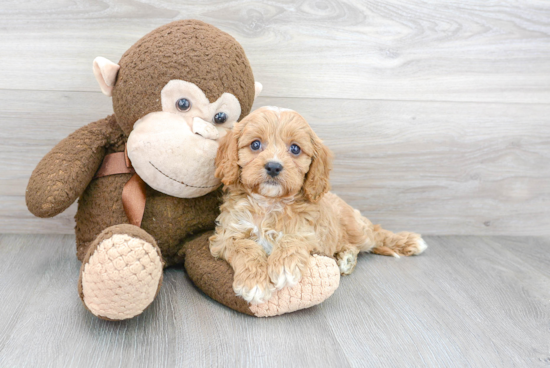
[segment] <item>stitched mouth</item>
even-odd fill
[[[188,184],[184,182],[171,177],[163,172],[158,168],[151,162],[149,160],[150,165],[154,168],[160,173],[169,179],[185,186],[195,188],[201,189],[212,188],[216,187],[220,184],[217,185],[209,186],[196,186]]]
[[[276,180],[272,179],[267,179],[269,180],[264,181],[264,184],[273,186],[281,184]]]

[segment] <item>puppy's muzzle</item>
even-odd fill
[[[278,176],[283,169],[283,167],[280,163],[276,162],[269,162],[265,165],[265,169],[268,175],[272,177],[274,177]]]

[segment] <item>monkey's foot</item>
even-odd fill
[[[313,255],[310,259],[309,267],[305,270],[299,283],[291,287],[286,287],[275,292],[271,298],[267,302],[260,304],[248,305],[253,314],[258,317],[266,317],[279,315],[314,306],[324,301],[330,297],[339,286],[340,276],[340,271],[336,262],[331,258],[317,255]]]
[[[153,238],[143,230],[132,225],[118,225],[104,230],[92,244],[82,265],[79,283],[79,290],[81,298],[84,304],[92,313],[100,318],[110,320],[121,320],[128,319],[140,314],[151,304],[158,292],[162,283],[163,263],[159,250]]]

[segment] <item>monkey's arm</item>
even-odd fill
[[[67,208],[81,195],[92,179],[101,164],[105,154],[105,147],[121,139],[124,134],[116,122],[114,115],[89,124],[79,129],[57,144],[39,163],[31,175],[26,192],[26,204],[31,213],[39,217],[52,217],[62,212]]]

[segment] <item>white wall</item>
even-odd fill
[[[273,104],[300,111],[337,155],[332,180],[334,190],[375,222],[393,230],[412,230],[430,234],[477,234],[550,235],[550,2],[463,1],[448,3],[437,1],[303,1],[235,2],[143,1],[53,0],[0,3],[0,232],[72,233],[74,208],[53,219],[36,219],[25,209],[24,192],[29,175],[40,158],[61,139],[79,127],[112,113],[111,101],[101,94],[90,69],[93,58],[100,55],[115,61],[140,37],[158,26],[183,17],[207,21],[232,34],[244,46],[258,80],[264,84],[264,93],[256,105]]]

